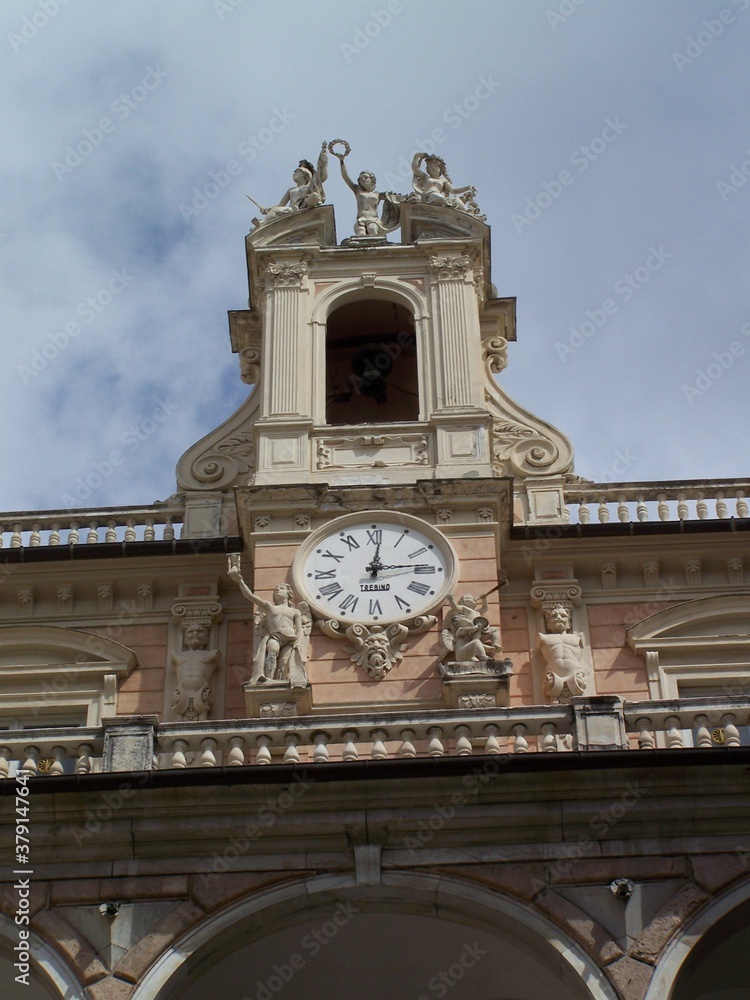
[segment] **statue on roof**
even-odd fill
[[[476,188],[472,186],[454,187],[447,171],[445,161],[440,157],[421,152],[416,152],[412,161],[414,199],[427,204],[447,206],[480,218],[480,213],[475,201]]]
[[[264,217],[263,219],[254,218],[252,222],[256,227],[266,224],[286,215],[305,209],[313,208],[324,203],[325,199],[324,183],[328,175],[328,166],[327,143],[323,142],[316,167],[306,159],[301,160],[293,173],[294,185],[287,190],[277,205],[267,208],[261,206],[251,198],[247,196],[260,210]]]
[[[398,227],[400,219],[400,196],[393,192],[377,192],[376,187],[376,177],[371,171],[362,171],[359,175],[356,183],[351,179],[344,162],[350,151],[350,146],[345,140],[335,139],[328,143],[328,150],[339,159],[342,178],[355,194],[357,205],[357,217],[354,229],[355,237],[382,236]],[[337,152],[333,146],[341,144],[344,148],[344,152]],[[378,216],[378,207],[382,202],[382,213]]]

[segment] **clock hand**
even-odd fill
[[[393,565],[381,565],[377,568],[385,570],[394,569],[404,569],[402,568],[418,570],[419,569],[423,569],[430,564],[395,564]]]
[[[370,574],[371,578],[377,578],[377,571],[384,568],[379,556],[381,542],[378,542],[376,547],[375,554],[372,560],[365,568]]]

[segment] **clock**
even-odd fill
[[[333,618],[349,623],[393,623],[421,615],[442,605],[454,586],[457,573],[457,558],[448,540],[434,527],[414,516],[395,512],[371,511],[342,516],[312,533],[301,546],[293,565],[294,587],[309,603],[318,617]]]

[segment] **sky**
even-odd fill
[[[598,482],[730,478],[747,476],[750,357],[750,0],[148,0],[3,0],[0,11],[2,153],[0,161],[0,326],[5,362],[0,371],[0,511],[152,503],[176,491],[174,468],[181,454],[230,415],[249,393],[230,348],[226,312],[248,304],[244,239],[255,211],[246,194],[269,206],[281,197],[300,158],[315,159],[323,141],[341,137],[351,144],[350,171],[373,170],[380,188],[409,192],[412,153],[434,145],[456,185],[472,184],[492,230],[492,278],[500,296],[517,296],[518,335],[499,383],[522,406],[560,428],[574,443],[577,474]],[[333,169],[325,191],[335,209],[339,241],[353,232],[354,196]]]

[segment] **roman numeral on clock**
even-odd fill
[[[366,529],[367,537],[367,544],[377,545],[382,543],[382,529],[378,529],[372,530]]]
[[[343,610],[349,610],[354,611],[358,602],[359,598],[349,593],[340,604],[339,607]]]
[[[369,615],[382,615],[382,609],[379,600],[375,600],[371,599],[369,602]]]
[[[343,588],[338,583],[334,582],[335,583],[328,584],[320,588],[320,593],[328,598],[332,598],[343,592]]]
[[[324,571],[316,570],[314,579],[318,580],[325,579],[331,579],[335,578],[336,568],[328,571]],[[418,566],[416,571],[419,570]]]
[[[416,581],[412,581],[407,588],[408,591],[411,591],[423,596],[428,593],[429,589],[430,589],[429,585],[423,584]]]

